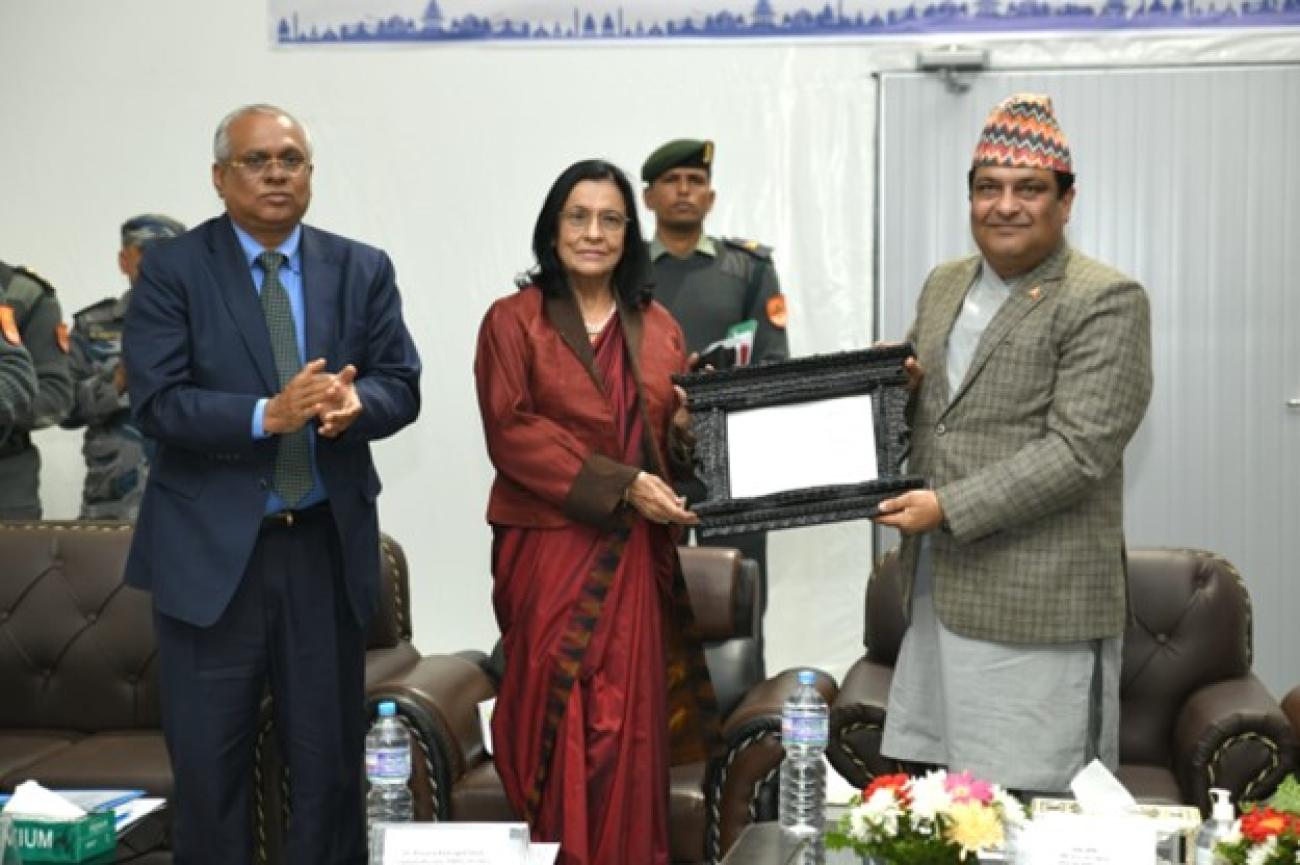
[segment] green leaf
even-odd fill
[[[1300,815],[1300,783],[1293,774],[1284,779],[1268,802],[1270,806],[1279,811]]]

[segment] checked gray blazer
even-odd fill
[[[950,395],[945,372],[947,339],[980,265],[979,256],[942,264],[927,277],[909,336],[925,376],[910,405],[913,440],[909,470],[928,478],[944,511],[947,527],[933,531],[934,597],[938,618],[952,631],[972,638],[1019,643],[1050,643],[1110,637],[1123,633],[1127,608],[1122,526],[1123,452],[1145,413],[1152,389],[1149,306],[1145,290],[1132,279],[1063,245],[1020,282],[985,330],[964,380],[956,393]],[[903,572],[913,575],[921,536],[903,539]]]

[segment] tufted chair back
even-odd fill
[[[1133,551],[1128,560],[1130,615],[1124,637],[1121,688],[1120,756],[1123,763],[1168,764],[1172,756],[1175,726],[1180,708],[1198,688],[1248,674],[1252,666],[1251,600],[1236,568],[1212,552],[1146,549]]]
[[[121,577],[131,536],[130,526],[112,523],[0,523],[0,682],[4,682],[0,705],[0,728],[37,728],[89,733],[105,730],[157,729],[161,727],[150,597],[122,586]]]
[[[5,683],[0,705],[0,728],[44,728],[89,733],[103,730],[156,729],[161,728],[151,596],[122,585],[121,578],[132,535],[129,524],[98,522],[0,522],[0,682]],[[382,540],[380,613],[373,619],[367,644],[371,651],[399,650],[407,666],[415,659],[403,650],[411,635],[406,561],[400,546],[385,536]]]

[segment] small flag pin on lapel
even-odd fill
[[[1028,296],[1032,301],[1036,301],[1040,299],[1041,293],[1041,287],[1036,285],[1028,291]]]

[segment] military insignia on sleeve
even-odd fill
[[[785,329],[787,322],[787,308],[785,299],[783,294],[777,294],[768,299],[766,303],[766,314],[769,321],[774,327]]]
[[[69,330],[66,323],[60,322],[55,329],[55,334],[57,345],[64,354],[68,354],[70,350],[70,345]]]
[[[16,346],[21,346],[22,342],[14,311],[9,305],[0,305],[0,333],[9,344]]]

